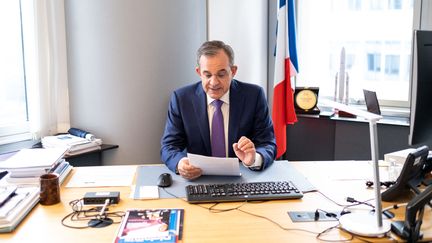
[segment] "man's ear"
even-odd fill
[[[195,70],[199,77],[200,75],[201,77],[200,68],[199,66],[196,66]]]
[[[233,78],[235,76],[238,68],[236,65],[232,65],[234,66],[231,66],[231,71]]]

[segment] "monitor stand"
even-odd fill
[[[386,236],[386,233],[390,231],[391,223],[387,220],[383,220],[381,226],[378,226],[375,213],[363,212],[352,212],[354,213],[345,214],[340,217],[339,221],[342,228],[347,231],[353,234],[361,236],[370,237],[382,237]]]

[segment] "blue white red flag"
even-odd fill
[[[294,0],[279,0],[277,18],[277,37],[275,51],[274,90],[272,112],[272,118],[274,126],[277,148],[277,158],[283,155],[286,151],[287,146],[286,131],[287,124],[294,124],[297,120],[297,119],[294,107],[293,95],[294,93],[291,82],[291,78],[295,76],[298,72],[298,67],[296,46],[295,25],[295,15]]]

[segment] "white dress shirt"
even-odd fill
[[[225,148],[225,154],[227,158],[228,156],[228,146],[232,146],[232,144],[228,144],[228,135],[229,113],[229,89],[228,92],[223,95],[219,100],[223,101],[223,103],[221,107],[221,109],[223,116],[224,124]],[[209,121],[210,134],[210,138],[212,135],[211,133],[212,129],[212,121],[215,110],[215,107],[211,104],[214,100],[214,99],[207,95],[207,109]],[[255,161],[252,165],[248,166],[243,163],[245,167],[261,167],[261,166],[263,162],[262,156],[258,153],[256,153]]]

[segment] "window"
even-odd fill
[[[382,105],[404,106],[408,108],[410,62],[414,7],[413,0],[402,1],[398,0],[367,0],[363,1],[349,0],[332,0],[324,1],[300,0],[297,3],[297,38],[299,62],[299,73],[296,80],[296,86],[320,86],[320,97],[333,97],[337,75],[340,69],[340,63],[343,47],[345,51],[345,70],[349,79],[349,99],[351,103],[359,103],[364,102],[363,89],[370,89],[376,91]]]
[[[64,1],[6,0],[1,0],[0,5],[0,29],[2,36],[0,44],[0,144],[11,143],[63,132],[69,128],[69,113],[67,83]]]
[[[27,96],[26,87],[23,36],[21,1],[9,0],[0,1],[0,30],[2,34],[2,40],[0,43],[0,69],[2,70],[0,73],[0,144],[31,138],[29,133]]]
[[[386,55],[385,62],[385,74],[389,75],[393,75],[397,76],[399,75],[400,65],[400,59],[399,55]]]
[[[389,8],[392,9],[402,9],[402,0],[389,0]]]
[[[374,53],[368,53],[367,56],[368,71],[371,72],[380,72],[381,61],[380,60],[380,54]]]

